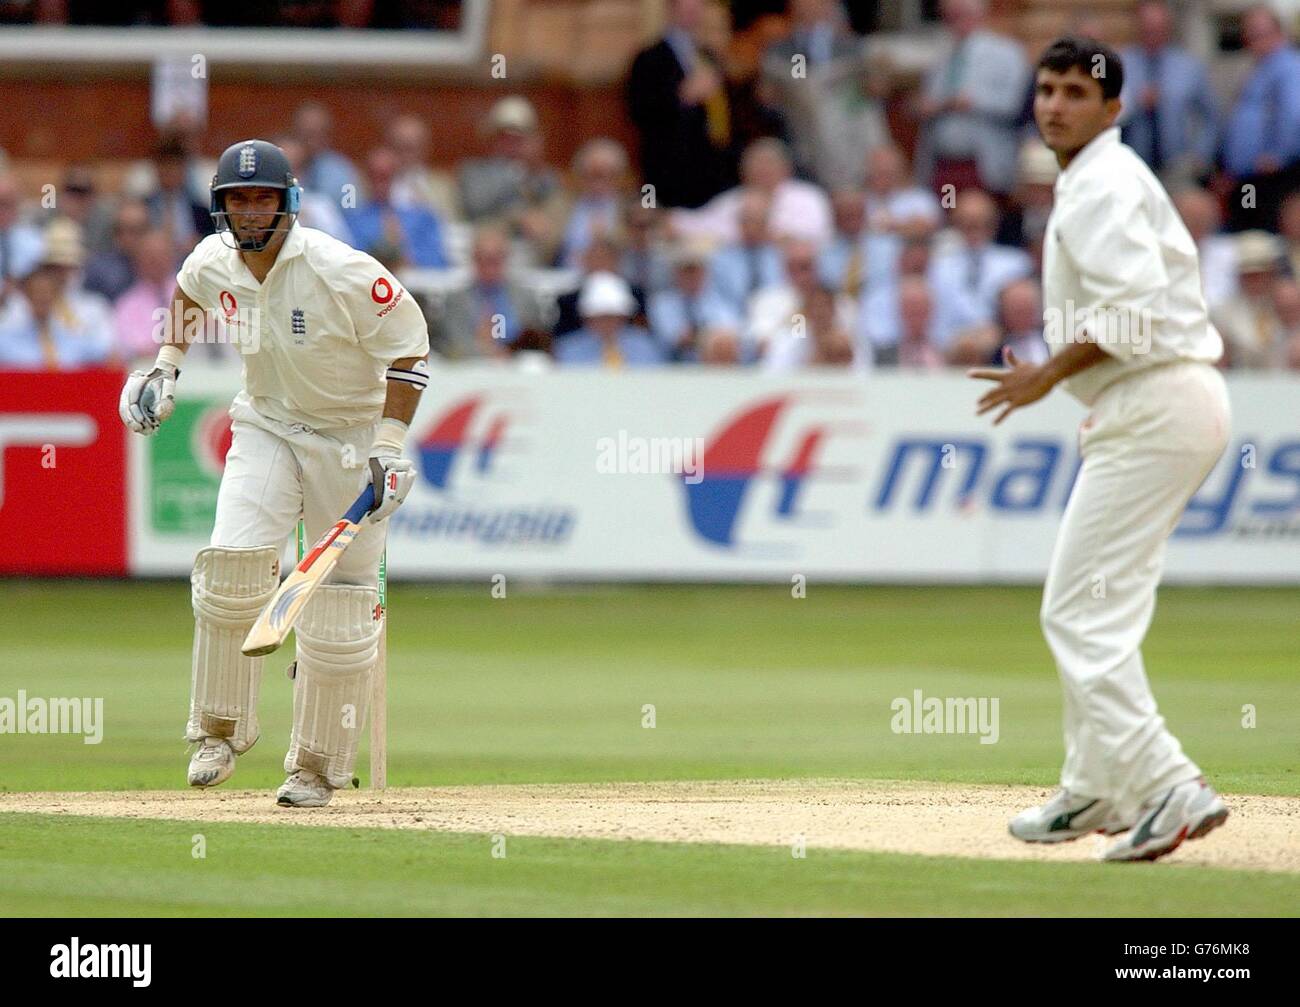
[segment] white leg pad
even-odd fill
[[[211,736],[225,739],[237,755],[249,750],[258,738],[257,703],[264,659],[245,657],[240,646],[262,608],[270,600],[279,584],[279,551],[271,547],[210,547],[199,551],[191,577],[195,629],[192,668],[191,707],[185,735],[192,742]]]
[[[305,770],[321,775],[335,790],[346,786],[352,778],[368,706],[370,676],[377,659],[381,624],[377,618],[378,594],[375,588],[327,584],[320,587],[305,608],[296,628],[298,658],[295,677],[292,740],[284,765],[286,771]]]

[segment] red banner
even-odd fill
[[[70,372],[0,372],[0,575],[125,575],[127,571],[126,430],[118,417],[117,404],[125,374],[117,369]]]

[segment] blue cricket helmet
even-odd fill
[[[291,228],[300,208],[302,190],[292,172],[287,156],[278,146],[264,140],[250,139],[233,144],[222,153],[210,186],[210,214],[218,232],[231,232],[237,247],[243,250],[260,251],[271,241],[275,232]],[[276,225],[267,232],[264,238],[239,238],[231,229],[222,194],[226,190],[248,186],[274,188],[284,192]]]

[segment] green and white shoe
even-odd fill
[[[1225,822],[1230,812],[1223,801],[1202,777],[1175,786],[1143,805],[1139,812],[1139,818],[1129,834],[1109,846],[1103,854],[1103,859],[1109,861],[1153,861],[1174,851],[1186,839],[1199,839]]]
[[[1070,841],[1095,832],[1101,832],[1112,835],[1124,831],[1127,826],[1115,820],[1113,806],[1105,799],[1075,796],[1063,788],[1044,804],[1021,812],[1009,823],[1009,831],[1015,838],[1032,843],[1054,843]]]

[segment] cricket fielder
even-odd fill
[[[1045,334],[1052,356],[1037,367],[1005,353],[1006,369],[972,370],[970,376],[995,382],[978,403],[979,414],[1001,408],[995,422],[1040,399],[1059,383],[1092,410],[1079,429],[1082,466],[1064,514],[1045,585],[1041,614],[1043,630],[1057,664],[1064,693],[1065,758],[1060,791],[1043,806],[1025,810],[1010,822],[1011,835],[1029,842],[1062,842],[1096,831],[1119,836],[1103,853],[1106,860],[1153,860],[1221,825],[1229,812],[1159,716],[1144,670],[1139,647],[1151,622],[1166,543],[1190,497],[1223,453],[1229,433],[1229,405],[1224,381],[1214,365],[1222,353],[1222,339],[1208,320],[1195,245],[1155,175],[1118,136],[1122,61],[1109,47],[1088,38],[1065,37],[1049,46],[1038,64],[1034,110],[1039,130],[1061,166],[1045,240],[1043,270]]]
[[[211,311],[243,353],[242,387],[230,407],[233,437],[222,477],[210,545],[198,552],[191,578],[195,628],[187,740],[198,745],[187,774],[191,786],[212,787],[231,777],[236,759],[259,738],[257,705],[264,658],[241,655],[241,641],[279,584],[279,556],[301,514],[310,542],[335,522],[368,483],[384,490],[328,581],[311,598],[298,621],[292,730],[279,804],[319,808],[352,778],[379,641],[377,578],[388,516],[402,503],[414,480],[414,465],[402,456],[405,434],[428,378],[428,333],[421,310],[396,279],[371,257],[296,221],[301,193],[284,152],[266,141],[237,142],[221,155],[211,186],[211,212],[218,232],[201,241],[181,267],[161,349],[151,372],[133,372],[123,389],[119,411],[133,432],[151,435],[173,410],[175,386],[189,341]]]

